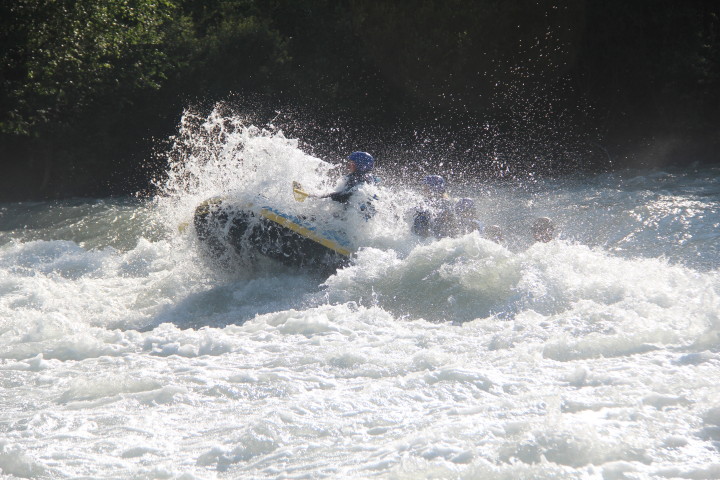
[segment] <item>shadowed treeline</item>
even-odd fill
[[[0,5],[0,200],[125,193],[145,188],[150,178],[164,167],[154,154],[173,133],[184,107],[206,112],[220,100],[227,109],[252,113],[252,122],[269,122],[308,143],[316,154],[329,158],[354,148],[368,149],[390,163],[421,157],[432,168],[463,169],[486,175],[516,175],[631,166],[717,162],[720,144],[720,5],[714,0],[575,1],[423,0],[408,2],[374,0],[9,0]]]

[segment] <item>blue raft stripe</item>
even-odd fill
[[[265,218],[281,225],[297,233],[302,236],[318,243],[342,255],[347,256],[351,255],[353,251],[347,239],[342,237],[338,232],[328,230],[318,231],[316,227],[306,223],[297,217],[283,213],[271,207],[266,206],[261,209],[260,213]]]

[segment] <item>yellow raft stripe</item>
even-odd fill
[[[339,245],[335,242],[326,238],[320,236],[311,230],[305,227],[299,225],[286,218],[276,214],[268,209],[262,209],[260,213],[264,217],[285,227],[330,249],[344,256],[349,256],[353,253],[351,251]]]

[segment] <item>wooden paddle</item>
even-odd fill
[[[312,196],[303,190],[302,185],[298,182],[293,180],[292,184],[294,197],[296,201],[300,202],[304,202],[304,201],[307,197]]]

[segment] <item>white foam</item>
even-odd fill
[[[242,199],[261,190],[283,205],[295,205],[287,180],[299,179],[309,188],[331,189],[337,172],[276,132],[265,132],[215,114],[209,118],[186,118],[163,194],[151,202],[34,205],[38,232],[20,231],[0,247],[0,461],[1,475],[29,478],[501,478],[717,478],[717,467],[712,461],[720,436],[718,396],[719,271],[706,267],[715,254],[714,237],[691,210],[713,224],[717,200],[709,194],[701,207],[685,191],[654,198],[656,177],[637,178],[631,190],[614,176],[567,184],[536,184],[540,194],[507,186],[469,185],[485,222],[506,224],[507,242],[501,246],[474,234],[438,241],[417,239],[407,229],[416,194],[383,186],[377,203],[382,213],[369,222],[351,216],[349,233],[364,244],[353,265],[324,280],[268,262],[246,263],[231,271],[218,271],[200,256],[191,232],[179,233],[177,223],[190,218],[197,203],[216,194]],[[551,213],[561,227],[560,240],[530,246],[524,226],[538,213]],[[685,241],[680,252],[658,239],[667,233]],[[329,213],[333,204],[306,204],[301,207]],[[683,219],[669,218],[674,205]],[[494,193],[485,203],[479,191]]]
[[[20,478],[34,478],[44,474],[48,471],[42,465],[23,453],[21,447],[16,445],[8,445],[0,440],[0,472],[4,475],[12,476]]]

